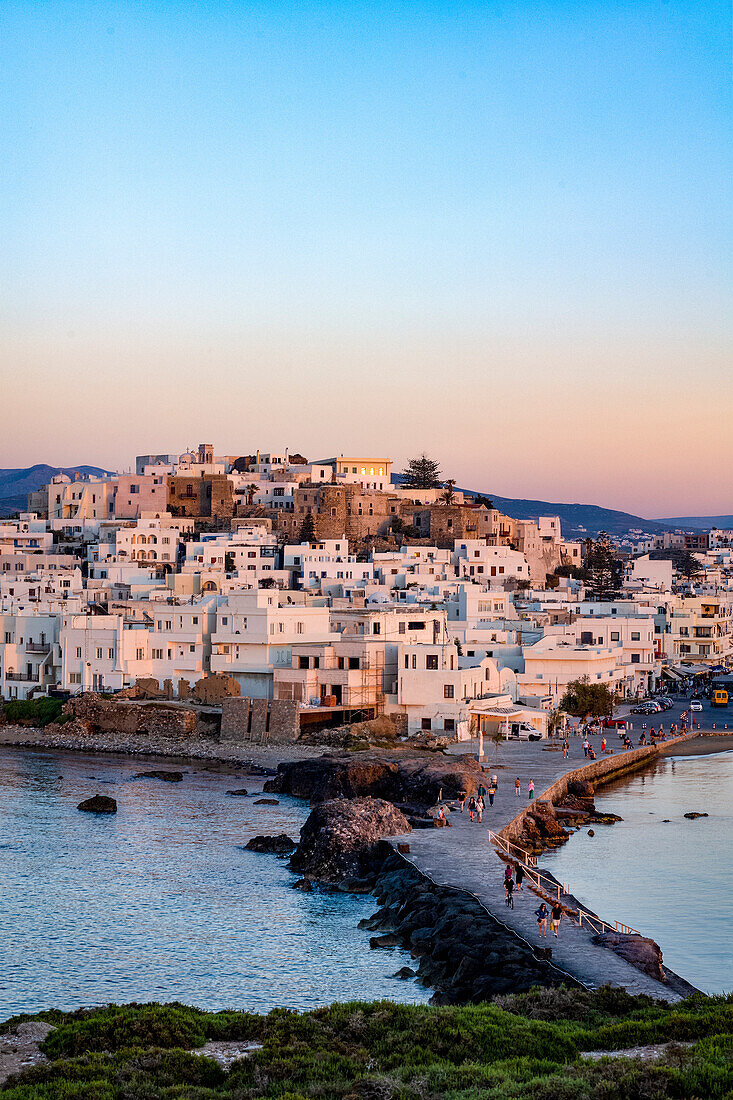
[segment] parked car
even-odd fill
[[[703,709],[702,702],[699,700],[692,700],[690,703],[690,711],[695,712],[701,712]]]
[[[602,726],[607,729],[617,728],[618,729],[626,729],[626,718],[613,718],[607,717],[602,720]]]
[[[672,700],[665,696],[661,696],[656,698],[655,700],[664,710],[671,709],[674,704]]]
[[[660,713],[662,713],[663,709],[659,704],[654,701],[648,700],[638,704],[631,708],[631,712],[636,714],[649,715]]]

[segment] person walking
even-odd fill
[[[520,798],[521,788],[521,782],[518,776],[515,780],[515,796]]]
[[[482,822],[483,813],[485,808],[485,804],[483,796],[479,795],[476,803],[477,815],[479,824]]]
[[[521,864],[517,864],[515,870],[516,888],[523,891],[524,868]]]
[[[495,791],[498,789],[498,777],[495,773],[491,777],[491,785],[494,787]]]
[[[486,793],[486,789],[482,782],[478,787],[477,793],[478,797],[484,797]]]
[[[530,780],[528,786],[528,799],[531,800],[534,798],[535,785],[533,780]]]
[[[563,917],[563,911],[559,901],[554,903],[551,912],[551,919],[554,936],[557,937],[560,923]]]
[[[457,798],[459,808],[461,813],[465,812],[464,811],[464,807],[467,795],[465,791],[459,791]]]
[[[567,759],[569,755],[569,744],[566,738],[563,742],[563,753],[564,759]]]
[[[582,746],[583,747],[584,755],[587,759],[590,746],[590,744],[586,736],[584,739]]]
[[[488,792],[489,802],[490,806],[493,806],[496,789],[492,783],[489,787]]]
[[[605,735],[602,739],[601,744],[601,753],[606,753],[607,743]]]
[[[544,902],[540,906],[536,913],[538,930],[541,937],[545,939],[546,935],[548,914],[548,909]]]
[[[476,799],[472,796],[471,796],[468,803],[468,810],[470,821],[473,822],[477,809]]]
[[[514,883],[511,877],[506,878],[504,883],[505,889],[506,905],[513,909],[514,907],[513,899]]]

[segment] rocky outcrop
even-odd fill
[[[361,927],[377,933],[369,942],[374,949],[388,951],[395,943],[407,948],[418,962],[418,982],[436,989],[433,1002],[445,1004],[485,1001],[499,994],[525,991],[534,986],[576,985],[575,980],[561,971],[488,913],[471,894],[437,886],[390,850],[386,855],[375,891],[380,909],[370,918],[359,923]],[[397,972],[396,977],[410,977],[410,969]]]
[[[136,779],[145,778],[157,779],[166,782],[182,782],[183,778],[183,773],[178,771],[158,770],[152,770],[147,772],[139,773],[133,777]]]
[[[246,788],[239,788],[237,789],[231,789],[226,791],[226,795],[234,797],[245,797],[249,794]]]
[[[522,824],[522,831],[516,842],[519,846],[533,854],[539,854],[546,849],[559,847],[568,839],[571,834],[565,830],[559,820],[554,807],[548,802],[538,801],[525,812]]]
[[[632,965],[658,981],[667,982],[667,975],[662,965],[662,952],[658,944],[653,940],[646,937],[613,932],[607,932],[593,936],[593,943],[609,948]]]
[[[255,836],[249,840],[245,846],[247,850],[259,852],[274,853],[280,855],[289,855],[296,847],[296,842],[286,834],[282,833],[274,836],[262,835]]]
[[[104,795],[96,795],[79,803],[77,809],[81,811],[102,814],[115,814],[117,811],[117,803],[115,799]]]
[[[379,798],[331,799],[315,806],[301,830],[299,844],[290,861],[290,868],[322,883],[337,883],[352,879],[357,883],[366,876],[373,875],[383,861],[380,845],[381,838],[411,832],[407,818],[392,804]]]
[[[480,764],[470,756],[444,757],[433,754],[418,754],[402,757],[398,754],[371,753],[331,754],[316,758],[279,764],[276,776],[265,784],[265,792],[288,794],[315,802],[338,798],[354,798],[369,796],[399,803],[434,805],[442,797],[452,799],[462,790],[472,794],[484,777]]]
[[[685,819],[693,820],[709,816],[707,812],[688,812],[683,815]]]

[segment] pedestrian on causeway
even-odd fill
[[[551,915],[552,926],[554,935],[556,938],[558,935],[558,931],[560,923],[563,917],[563,911],[559,901],[553,904]]]
[[[528,786],[528,797],[531,801],[534,797],[535,785],[533,780],[530,780]]]
[[[516,797],[519,797],[521,792],[521,782],[518,776],[515,781],[515,793]]]

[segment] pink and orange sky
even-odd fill
[[[732,513],[733,375],[731,368],[731,172],[730,7],[725,2],[541,3],[388,5],[227,3],[6,3],[2,9],[0,86],[12,106],[1,135],[0,226],[3,241],[0,466],[91,463],[118,469],[140,452],[177,450],[206,439],[222,454],[291,447],[313,458],[345,452],[387,454],[398,464],[425,449],[457,483],[504,495],[596,503],[649,516]]]

